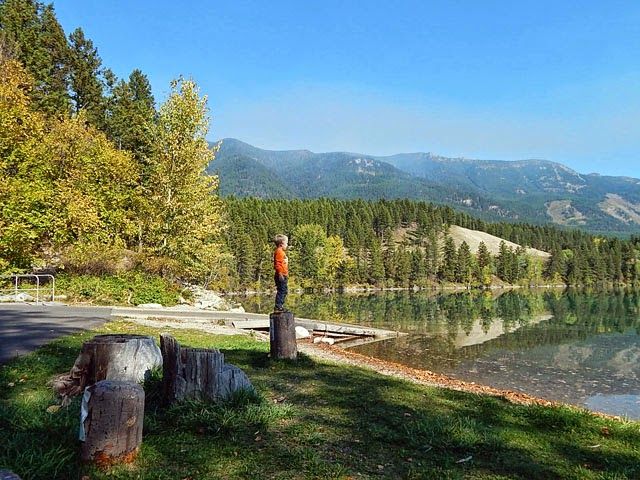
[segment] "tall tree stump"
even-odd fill
[[[54,389],[64,397],[69,397],[79,394],[84,391],[84,387],[102,380],[114,380],[138,382],[149,378],[152,369],[162,365],[162,355],[152,336],[117,334],[107,334],[105,335],[98,335],[83,344],[81,352],[77,358],[69,374],[59,377],[54,383]]]
[[[270,316],[270,355],[272,359],[297,359],[297,348],[295,326],[294,315],[290,312],[285,312],[281,313],[272,313]]]
[[[109,380],[103,380],[86,388],[83,398],[81,410],[80,432],[81,448],[81,459],[86,462],[93,462],[99,465],[104,466],[116,463],[128,463],[134,460],[137,455],[142,441],[145,395],[143,388],[138,383]]]
[[[167,404],[186,399],[208,400],[215,401],[228,399],[235,392],[242,389],[253,390],[251,382],[242,370],[235,366],[224,362],[224,355],[216,349],[206,349],[182,348],[174,338],[167,334],[162,334],[160,343],[163,359],[163,398]]]

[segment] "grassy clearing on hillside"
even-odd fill
[[[208,335],[201,332],[172,331],[181,344],[197,347],[218,347],[224,352],[228,361],[244,369],[256,387],[258,395],[240,395],[224,406],[190,402],[163,410],[158,403],[158,375],[146,385],[147,399],[143,448],[135,464],[100,471],[78,464],[78,398],[67,408],[51,414],[46,409],[57,402],[46,381],[70,368],[83,342],[97,332],[69,336],[0,368],[0,429],[3,433],[0,451],[0,468],[10,468],[28,479],[72,479],[86,473],[92,479],[200,479],[219,478],[242,479],[354,478],[589,479],[631,479],[640,477],[640,423],[603,419],[577,409],[521,406],[497,398],[421,386],[359,368],[316,361],[303,355],[297,363],[268,361],[268,345],[245,336],[237,337]],[[122,322],[108,324],[100,331],[159,335],[159,331]]]

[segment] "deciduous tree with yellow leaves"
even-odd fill
[[[160,108],[154,136],[147,196],[148,210],[143,246],[157,256],[163,257],[181,267],[180,275],[195,278],[204,278],[215,265],[220,254],[219,235],[223,224],[221,206],[216,193],[218,181],[217,176],[206,175],[205,170],[214,155],[206,139],[209,123],[206,97],[200,97],[196,84],[191,80],[180,79],[173,82],[171,95]]]

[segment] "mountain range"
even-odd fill
[[[407,153],[388,156],[377,156],[345,152],[315,153],[305,150],[274,151],[261,149],[235,139],[229,138],[220,141],[219,151],[207,170],[220,176],[220,195],[251,196],[263,198],[306,198],[329,197],[348,199],[408,198],[448,205],[488,220],[521,221],[539,224],[550,223],[597,232],[630,234],[640,232],[640,179],[579,173],[559,163],[545,160],[530,160],[510,161],[449,158],[428,153]]]

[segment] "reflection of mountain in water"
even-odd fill
[[[591,397],[598,395],[640,396],[640,337],[633,329],[622,334],[616,333],[593,336],[586,340],[571,344],[553,345],[542,345],[528,350],[514,351],[501,350],[492,352],[488,355],[460,363],[450,374],[456,377],[511,390],[517,390],[546,398],[582,405]],[[617,412],[640,418],[640,405],[633,411]]]
[[[488,342],[506,334],[512,333],[522,327],[521,323],[515,325],[511,323],[507,324],[501,318],[496,318],[491,321],[487,328],[481,320],[474,323],[470,331],[459,331],[453,342],[455,348],[463,348]],[[553,316],[546,314],[535,317],[529,320],[528,325],[536,324],[550,319]]]

